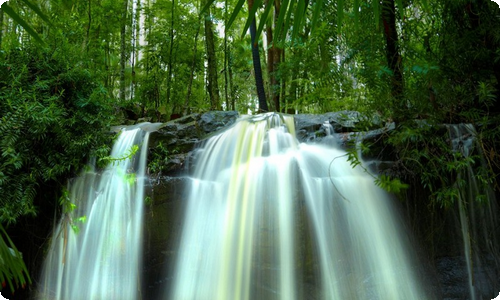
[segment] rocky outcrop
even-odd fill
[[[192,151],[200,142],[214,134],[229,127],[235,123],[240,115],[235,111],[212,111],[202,114],[193,114],[164,123],[158,131],[152,133],[150,139],[150,164],[157,164],[158,169],[152,170],[153,173],[176,174],[189,171],[191,165]],[[298,142],[345,144],[349,140],[357,137],[356,126],[361,120],[366,120],[366,117],[355,111],[339,111],[320,115],[302,114],[294,115],[296,134]],[[367,133],[367,136],[372,137],[383,133],[383,128]]]

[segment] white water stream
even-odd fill
[[[38,299],[100,299],[139,299],[140,271],[142,248],[142,239],[144,179],[149,132],[137,127],[131,129],[122,131],[113,147],[111,157],[118,159],[110,164],[101,174],[92,169],[84,172],[69,185],[69,199],[75,206],[74,210],[65,213],[54,231],[49,252],[44,265]],[[140,148],[135,155],[124,159],[130,152],[134,144]],[[152,125],[141,124],[146,129]],[[77,221],[84,216],[85,221]]]
[[[373,183],[373,179],[360,169],[351,167],[343,151],[316,145],[299,144],[295,137],[293,117],[267,114],[240,120],[231,128],[209,139],[195,160],[196,168],[190,188],[173,285],[165,293],[165,299],[211,299],[224,300],[271,299],[291,300],[296,299],[406,299],[430,299],[421,288],[422,284],[411,257],[402,226],[395,218],[389,197]]]

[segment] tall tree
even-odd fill
[[[120,86],[119,97],[122,102],[126,101],[125,100],[125,92],[126,88],[125,81],[125,70],[128,53],[126,49],[126,28],[127,24],[128,4],[128,0],[123,0],[122,5],[121,31],[120,32],[121,41],[120,46]]]
[[[391,81],[391,94],[393,101],[393,106],[395,114],[394,117],[399,120],[404,117],[405,105],[403,102],[403,91],[404,87],[402,63],[402,58],[399,49],[398,42],[399,44],[396,22],[396,12],[394,0],[383,0],[382,5],[382,14],[383,30],[386,43],[386,57],[388,66],[392,74],[390,75]]]
[[[254,73],[256,84],[259,106],[259,112],[265,112],[269,111],[266,98],[265,89],[263,81],[262,70],[258,42],[256,39],[257,31],[255,16],[250,25],[251,44]],[[249,10],[251,11],[253,6],[254,2],[253,0],[248,0],[247,2]]]
[[[208,8],[206,13],[204,22],[205,28],[205,40],[207,55],[208,74],[207,87],[210,98],[210,108],[213,110],[219,110],[221,109],[219,93],[217,69],[217,65],[215,45],[215,39],[213,27],[212,17],[210,13],[210,8]]]

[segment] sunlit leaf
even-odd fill
[[[264,27],[264,26],[267,22],[269,14],[271,10],[274,6],[274,1],[270,0],[269,0],[266,5],[264,12],[261,16],[257,30],[255,40],[258,40],[261,33]]]
[[[211,5],[216,1],[214,0],[207,0],[207,1],[203,7],[200,12],[200,15],[204,15],[209,9]]]
[[[40,9],[37,5],[35,5],[29,1],[27,0],[21,0],[32,10],[45,22],[51,26],[53,26],[52,22],[49,19]]]
[[[242,34],[242,38],[245,36],[253,20],[254,20],[257,9],[258,9],[262,2],[262,0],[256,0],[251,8],[250,8],[247,20],[244,26],[244,28]],[[257,39],[256,40],[257,42]]]
[[[313,14],[311,22],[311,31],[314,31],[320,15],[320,13],[323,8],[323,0],[317,0],[319,1],[315,1],[314,6]]]
[[[295,41],[297,37],[302,25],[302,21],[305,17],[306,9],[306,0],[298,0],[298,1],[294,15],[294,22],[292,30],[292,41]],[[291,8],[290,6],[290,10],[291,12]]]
[[[285,16],[287,15],[288,7],[289,3],[290,5],[290,0],[284,0],[281,6],[275,31],[275,39],[281,40],[282,36],[286,36],[286,31],[284,24]],[[282,30],[284,30],[285,32],[283,35],[281,34]]]
[[[239,0],[234,9],[229,20],[226,25],[226,27],[227,29],[231,27],[231,26],[235,20],[237,16],[241,10],[243,5],[245,2],[245,0]]]

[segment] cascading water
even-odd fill
[[[401,225],[395,218],[389,197],[373,183],[373,179],[358,168],[351,168],[344,151],[317,145],[299,144],[295,137],[293,117],[275,114],[240,119],[232,128],[209,139],[195,160],[196,167],[192,180],[173,282],[165,293],[165,299],[215,299],[219,300],[272,299],[432,299],[421,287],[422,283],[411,256]]]
[[[149,131],[155,128],[155,124],[145,123],[121,132],[113,147],[111,155],[113,161],[101,174],[92,168],[70,183],[68,197],[74,208],[68,208],[54,231],[48,255],[44,264],[39,293],[39,299],[139,299],[141,254],[144,182]],[[130,151],[135,144],[140,148],[133,157]],[[81,222],[77,221],[83,217],[87,220]]]
[[[459,224],[455,225],[459,229],[463,247],[463,255],[468,276],[467,281],[470,300],[483,299],[483,295],[495,295],[500,287],[500,281],[498,277],[498,270],[500,266],[500,242],[497,237],[496,233],[500,225],[496,212],[498,208],[494,193],[489,186],[487,176],[480,176],[477,171],[478,167],[487,170],[479,143],[477,141],[477,132],[472,124],[457,124],[455,125],[447,125],[452,149],[461,159],[470,159],[475,155],[479,155],[479,162],[475,167],[472,163],[472,159],[468,161],[463,169],[457,175],[455,186],[458,191],[458,198],[456,202],[457,218]]]

